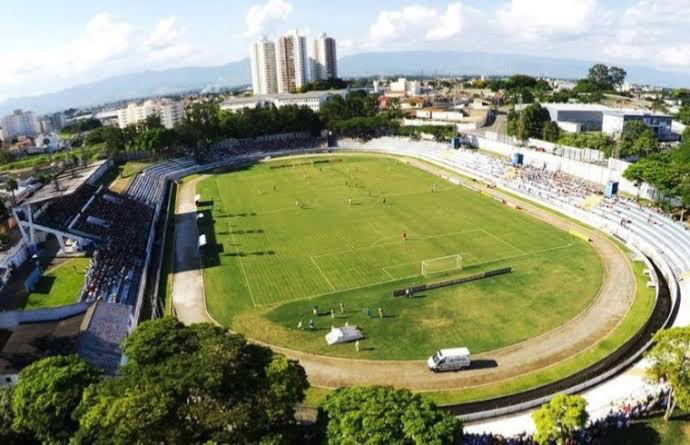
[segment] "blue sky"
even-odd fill
[[[249,41],[261,34],[275,36],[296,27],[308,35],[325,31],[336,38],[340,55],[365,51],[445,49],[531,54],[639,65],[651,65],[662,69],[690,73],[690,0],[540,0],[380,1],[351,0],[345,1],[281,0],[31,0],[3,0],[0,12],[0,37],[4,43],[0,52],[3,62],[0,71],[0,98],[45,93],[76,84],[132,71],[192,65],[218,65],[246,57]]]

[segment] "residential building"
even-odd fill
[[[319,37],[313,40],[310,50],[309,60],[311,80],[324,80],[337,78],[337,62],[336,43],[335,39],[328,37],[326,33],[322,33]]]
[[[4,117],[0,121],[0,137],[4,142],[20,136],[32,137],[39,133],[38,124],[33,112],[29,111],[23,111],[19,109],[14,111],[13,113]]]
[[[282,94],[266,95],[246,97],[235,97],[229,98],[222,103],[219,107],[223,110],[236,112],[242,109],[248,109],[272,105],[278,108],[289,105],[310,107],[313,111],[318,112],[321,106],[333,97],[339,95],[343,97],[347,94],[347,90],[330,90],[326,91],[312,91],[300,94]]]
[[[574,128],[578,128],[582,131],[601,131],[603,122],[603,113],[610,109],[604,105],[590,104],[550,103],[546,103],[542,106],[547,109],[550,115],[551,120],[555,122],[560,126],[564,122],[579,124],[579,127],[568,124],[564,130],[569,131]]]
[[[306,38],[301,36],[296,29],[294,32],[278,38],[275,42],[276,62],[277,88],[277,93],[295,93],[304,85],[309,81]]]
[[[37,131],[44,133],[48,133],[61,130],[65,125],[65,115],[61,111],[56,113],[48,114],[38,117],[37,122]]]
[[[415,96],[421,94],[421,83],[418,81],[409,81],[405,78],[399,78],[398,80],[390,83],[388,95],[395,96]]]
[[[161,101],[159,104],[159,114],[162,124],[165,128],[172,129],[183,121],[185,117],[185,108],[183,103],[178,101]]]
[[[252,88],[255,95],[273,94],[278,93],[276,65],[276,48],[275,43],[268,40],[263,36],[261,39],[253,43],[250,48],[251,71],[252,77]]]
[[[183,121],[185,116],[184,105],[180,102],[165,100],[158,101],[148,100],[140,105],[136,103],[130,103],[126,108],[118,109],[117,114],[118,126],[123,129],[129,125],[136,124],[145,120],[151,116],[158,116],[161,120],[161,124],[166,128],[172,128]]]
[[[675,138],[672,131],[672,117],[669,115],[659,114],[637,110],[614,110],[606,110],[603,114],[602,132],[614,136],[619,136],[622,132],[626,124],[633,121],[641,121],[650,128],[658,139],[663,141],[672,140]]]

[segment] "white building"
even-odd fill
[[[324,80],[337,78],[337,62],[336,43],[335,39],[328,37],[326,33],[322,33],[319,37],[313,40],[310,50],[309,60],[311,80]]]
[[[330,90],[326,91],[312,91],[300,94],[280,94],[256,96],[236,98],[230,98],[224,101],[219,107],[223,110],[236,112],[240,110],[273,105],[277,108],[290,105],[299,106],[306,106],[316,112],[320,110],[321,106],[333,97],[339,95],[343,97],[347,94],[347,90]]]
[[[294,93],[309,81],[307,49],[306,38],[301,36],[296,29],[293,33],[278,38],[275,42],[277,83],[277,89],[278,93]]]
[[[608,110],[603,113],[603,117],[602,132],[614,136],[619,136],[628,122],[637,121],[641,121],[650,128],[658,139],[663,141],[673,139],[672,128],[672,117],[668,115],[658,114],[637,110]]]
[[[166,128],[171,129],[182,122],[185,117],[185,110],[183,102],[173,101],[163,101],[159,103],[159,113],[162,125]]]
[[[37,118],[37,131],[44,133],[48,133],[61,130],[65,125],[65,115],[61,111],[56,113],[43,115]]]
[[[7,141],[19,136],[35,137],[40,131],[39,125],[32,111],[15,110],[13,113],[4,117],[0,121],[0,137],[3,141]]]
[[[392,95],[398,95],[415,96],[421,94],[421,83],[418,81],[409,81],[405,78],[399,78],[398,80],[390,83],[389,90]]]
[[[274,42],[268,41],[264,36],[261,39],[253,43],[250,48],[252,83],[253,93],[256,95],[273,94],[278,93],[276,63],[276,47]]]
[[[148,100],[140,105],[136,103],[131,103],[125,108],[119,109],[117,112],[118,126],[123,129],[129,125],[136,124],[145,120],[151,116],[158,116],[161,120],[161,124],[166,128],[172,128],[183,121],[185,115],[184,106],[181,102],[177,102],[166,100],[158,101]]]
[[[582,131],[602,131],[603,115],[604,112],[610,110],[610,108],[602,105],[592,104],[549,103],[546,103],[542,106],[547,109],[550,115],[551,120],[557,123],[560,127],[566,131],[571,131],[574,129],[578,129]]]

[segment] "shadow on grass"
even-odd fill
[[[40,278],[32,292],[32,293],[43,294],[47,295],[50,294],[52,288],[56,280],[57,276],[45,276],[45,275]]]

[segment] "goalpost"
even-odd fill
[[[423,260],[421,263],[421,272],[423,276],[427,276],[436,274],[462,270],[463,266],[462,260],[462,256],[458,254],[435,258]]]

